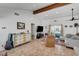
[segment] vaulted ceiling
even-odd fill
[[[46,6],[50,5],[52,3],[0,3],[0,7],[10,8],[21,9],[28,10],[29,11],[33,11]]]
[[[11,13],[15,11],[12,11],[12,9],[16,10],[16,9],[20,10],[18,9],[26,11],[33,12],[33,11],[46,6],[51,4],[49,3],[41,3],[43,4],[39,3],[0,3],[0,18],[2,18],[6,17],[10,15],[10,11]]]
[[[51,19],[58,18],[62,17],[71,16],[71,9],[74,8],[74,15],[78,15],[79,13],[79,4],[77,3],[74,3],[67,5],[59,7],[59,8],[52,9],[41,13],[36,14],[33,16],[43,19]],[[34,11],[44,7],[48,6],[52,4],[55,4],[53,3],[0,3],[0,16],[3,15],[7,15],[7,11],[9,12],[10,11],[6,10],[6,8],[20,9],[33,12]],[[5,8],[5,9],[4,9],[4,8]]]
[[[39,19],[41,17],[43,19],[53,19],[58,18],[71,16],[72,18],[71,14],[72,12],[71,10],[73,7],[74,11],[74,16],[77,15],[79,15],[79,4],[77,3],[74,3],[67,5],[59,7],[59,8],[52,9],[48,11],[43,12],[38,14],[36,14],[36,16],[40,16]]]

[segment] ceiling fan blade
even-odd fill
[[[73,20],[79,20],[79,18],[75,19]]]

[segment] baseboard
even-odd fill
[[[23,45],[31,42],[32,41],[27,41],[29,42],[26,42],[22,44],[20,44],[14,47],[15,48]]]
[[[67,46],[65,47],[73,50],[75,49],[72,47]]]

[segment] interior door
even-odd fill
[[[33,23],[31,23],[31,38],[32,40],[35,39],[35,24]]]

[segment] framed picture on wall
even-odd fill
[[[17,22],[17,29],[25,29],[25,23],[21,22]]]
[[[72,25],[68,26],[72,28],[74,26]]]
[[[65,25],[66,28],[69,26]]]

